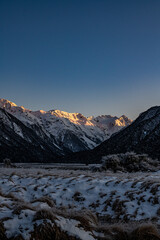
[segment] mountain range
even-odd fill
[[[118,132],[114,134],[108,139],[92,150],[76,153],[69,156],[64,160],[69,161],[74,161],[78,162],[91,163],[95,162],[99,163],[101,161],[102,157],[110,154],[114,154],[130,152],[141,153],[145,153],[154,159],[160,160],[160,106],[155,106],[140,114],[138,118],[130,125]]]
[[[21,106],[18,106],[14,103],[5,99],[0,99],[0,151],[1,153],[0,158],[1,162],[6,156],[16,162],[45,162],[56,161],[60,156],[64,156],[76,152],[89,150],[94,148],[107,139],[109,139],[112,135],[125,127],[130,125],[133,122],[123,114],[120,118],[109,115],[103,115],[96,117],[86,117],[79,113],[70,113],[58,110],[42,111],[44,110],[32,111]]]

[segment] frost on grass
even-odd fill
[[[160,223],[160,172],[148,173],[117,173],[115,174],[107,171],[101,173],[89,171],[60,170],[56,169],[49,170],[35,169],[3,169],[0,169],[0,240],[13,239],[24,239],[29,240],[36,239],[40,240],[45,239],[65,240],[85,239],[83,240],[102,239],[146,239],[160,239],[155,226],[159,229]],[[145,226],[143,223],[149,223]]]

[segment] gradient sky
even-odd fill
[[[0,97],[5,98],[14,102],[18,105],[22,105],[33,110],[42,109],[46,110],[53,109],[58,109],[70,112],[80,112],[86,116],[93,115],[109,114],[118,116],[125,114],[133,119],[137,117],[139,113],[155,105],[160,105],[160,0],[56,0],[0,0]]]

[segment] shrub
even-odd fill
[[[145,171],[143,172],[150,171],[157,171],[160,167],[158,161],[156,160],[151,159],[147,154],[138,154],[131,152],[130,152],[123,154],[124,153],[104,156],[102,158],[102,163],[100,169],[103,170],[111,170],[115,172],[120,171],[134,172],[141,171]]]

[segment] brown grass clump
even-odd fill
[[[139,240],[160,240],[160,236],[158,233],[157,229],[151,224],[145,224],[138,226],[140,227],[135,228],[134,223],[133,226],[131,224],[127,225],[120,223],[115,223],[117,224],[102,226],[97,228],[97,232],[105,234],[104,235],[104,237],[98,237],[98,240]],[[136,230],[131,230],[131,229],[135,229]]]
[[[38,211],[37,211],[35,215],[33,220],[35,221],[38,220],[45,219],[46,220],[47,219],[52,221],[53,222],[57,219],[56,215],[54,213],[51,209],[42,209]]]
[[[60,228],[58,228],[56,224],[52,225],[51,224],[46,222],[46,223],[34,227],[34,231],[31,234],[31,238],[30,240],[61,240],[79,240],[78,238],[71,236],[70,236],[65,232],[61,231]]]
[[[11,192],[3,196],[10,199],[14,201],[19,201],[20,199],[16,197],[13,193],[14,192]]]
[[[90,211],[83,211],[80,213],[75,212],[72,216],[72,218],[80,222],[81,223],[77,226],[84,228],[85,231],[92,231],[95,226],[98,225],[98,221],[97,216]]]
[[[19,215],[20,214],[22,210],[27,210],[27,209],[31,210],[35,210],[31,205],[27,204],[20,204],[16,206],[15,207],[13,210],[13,214]]]
[[[0,208],[7,207],[5,208],[11,209],[11,207],[8,203],[2,202],[4,203],[0,203]]]
[[[55,201],[50,198],[46,196],[39,198],[32,201],[31,203],[39,202],[43,202],[48,204],[49,207],[54,207],[55,205]]]
[[[160,235],[158,233],[157,229],[151,224],[144,224],[146,225],[142,225],[136,229],[131,233],[131,238],[129,239],[134,240],[160,240]]]

